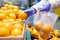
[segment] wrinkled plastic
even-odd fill
[[[37,10],[42,11],[47,11],[47,13],[50,9],[51,5],[47,0],[47,2],[43,1],[40,1],[40,2],[32,6],[34,8]]]
[[[38,11],[34,17],[34,26],[37,22],[41,22],[43,24],[44,23],[48,23],[53,27],[58,17],[58,15],[54,14],[54,13],[42,11],[40,12]]]

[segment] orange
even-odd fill
[[[42,24],[39,22],[37,22],[35,26],[36,29],[39,30],[40,30]]]
[[[38,36],[38,40],[43,40],[40,35],[39,33]]]
[[[16,9],[13,9],[13,13],[16,14],[18,14],[16,13],[20,10]]]
[[[3,27],[3,23],[4,22],[0,21],[0,27]]]
[[[19,7],[18,6],[14,6],[14,9],[19,9]]]
[[[14,29],[11,31],[11,35],[16,36],[22,35],[22,31],[19,29]]]
[[[13,28],[17,28],[22,30],[23,29],[23,25],[21,24],[14,24]]]
[[[19,10],[18,14],[18,18],[22,19],[26,19],[27,15],[24,11],[20,10]]]
[[[9,5],[8,8],[9,9],[13,9],[15,7],[13,5]]]
[[[15,19],[16,19],[16,15],[14,13],[10,13],[9,16],[10,18]]]
[[[9,19],[8,15],[6,18],[7,19]]]
[[[14,11],[11,9],[8,10],[10,14],[11,13]]]
[[[8,4],[4,4],[4,7],[8,7],[9,5]]]
[[[8,17],[9,11],[9,10],[5,10],[4,12]]]
[[[9,36],[10,34],[9,30],[8,29],[4,27],[0,27],[0,36]]]
[[[38,36],[38,33],[36,29],[34,27],[31,33],[33,36]]]
[[[11,18],[7,20],[10,22],[15,22],[15,20]]]
[[[1,10],[0,9],[0,13],[3,13],[5,11]]]
[[[3,22],[8,22],[8,19],[4,19]]]
[[[7,7],[2,7],[1,10],[7,10]]]
[[[4,20],[7,16],[6,14],[2,13],[0,13],[0,20]]]
[[[42,38],[47,40],[49,37],[49,33],[42,33],[41,36]]]
[[[16,22],[23,22],[23,20],[21,19],[16,19]]]
[[[59,30],[55,29],[54,32],[53,32],[55,36],[59,36]]]
[[[51,25],[48,23],[46,23],[42,25],[42,28],[43,32],[48,33],[50,33],[51,29]]]
[[[8,29],[10,32],[13,28],[13,25],[11,23],[7,22],[5,22],[4,25],[4,27]]]

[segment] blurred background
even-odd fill
[[[28,9],[29,8],[36,3],[36,0],[0,0],[0,7],[3,6],[4,3],[6,3],[19,6],[22,10]]]

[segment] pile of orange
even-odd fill
[[[13,20],[20,19],[25,20],[27,16],[27,15],[24,11],[20,10],[18,6],[11,5],[5,4],[3,8],[2,6],[0,9],[0,21],[4,20],[5,19],[11,19],[9,18],[15,19]]]
[[[0,37],[5,37],[6,35],[6,37],[10,36],[14,37],[12,36],[17,36],[22,35],[23,28],[23,24],[14,24],[10,22],[5,22],[1,21],[0,24]]]
[[[23,28],[23,24],[21,24],[23,21],[24,23],[25,18],[26,20],[27,15],[24,11],[20,10],[18,6],[11,5],[5,4],[4,5],[4,6],[0,8],[0,37],[6,37],[4,36],[12,37],[22,35]],[[19,23],[20,21],[21,23]]]
[[[36,40],[60,40],[58,37],[58,36],[60,36],[59,30],[55,29],[49,23],[44,23],[43,25],[42,23],[38,22],[34,26],[32,26],[31,27],[29,25],[26,25],[26,27],[27,29],[30,30],[31,34],[33,37],[38,37],[38,39],[36,39]],[[34,40],[35,40],[35,39]]]

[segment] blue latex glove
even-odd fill
[[[42,5],[37,9],[40,11],[47,11],[48,12],[49,11],[51,6],[49,2],[46,3]],[[41,8],[41,6],[42,6],[42,7]]]
[[[49,2],[45,2],[47,3],[43,4],[37,8],[37,10],[42,11],[47,11],[47,13],[50,9],[50,3]],[[35,13],[34,10],[35,12],[34,7],[30,7],[32,8],[25,10],[25,12],[26,12],[28,16],[26,17],[28,17]]]
[[[34,14],[35,11],[34,8],[31,8],[24,11],[27,13],[27,17],[28,17]]]
[[[32,24],[33,26],[34,23],[34,12],[35,14],[34,10],[35,12],[34,7],[30,7],[32,8],[25,10],[25,12],[26,12],[28,16],[25,22],[27,23],[31,22],[32,23],[28,25],[30,25]],[[37,10],[44,11],[49,11],[50,9],[50,5],[48,1],[47,3],[46,3],[42,5],[38,8],[37,9]]]

